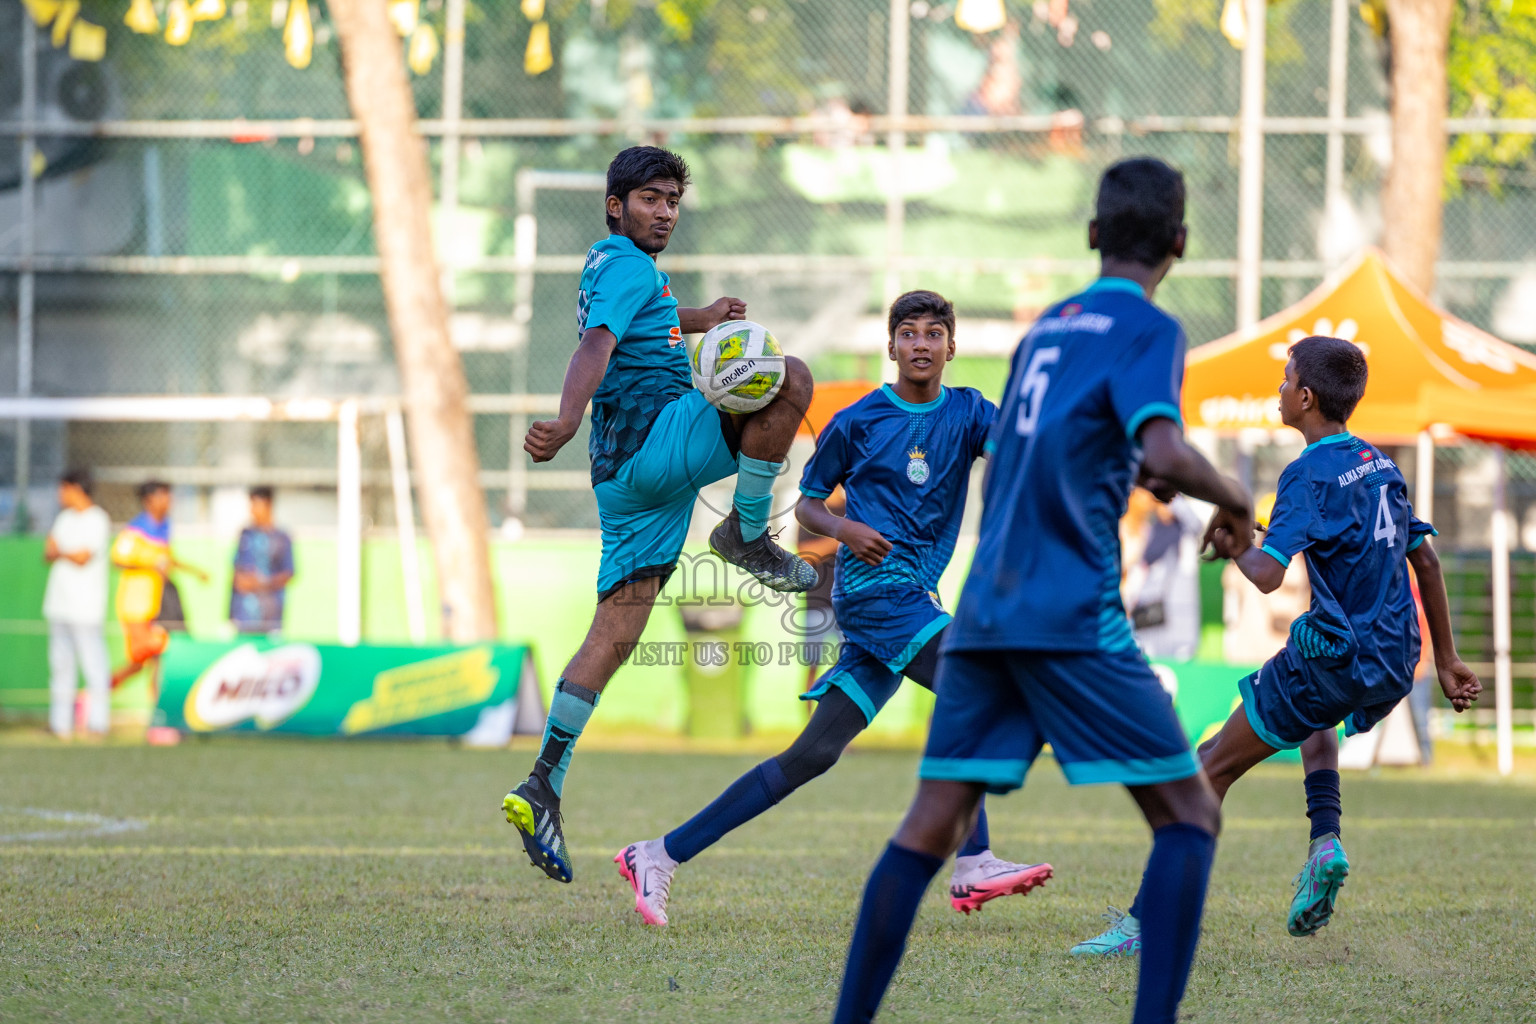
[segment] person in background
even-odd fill
[[[166,580],[172,570],[187,570],[206,583],[207,574],[174,558],[171,551],[169,515],[172,503],[170,485],[153,479],[141,485],[138,490],[142,511],[118,536],[112,547],[111,562],[121,570],[116,597],[116,612],[124,633],[127,663],[112,676],[112,686],[116,687],[147,666],[156,672],[159,658],[169,641],[166,629],[159,621]],[[152,689],[158,689],[158,678],[153,678]]]
[[[1222,571],[1224,632],[1223,657],[1228,663],[1238,665],[1260,665],[1286,645],[1291,623],[1308,609],[1312,597],[1303,560],[1292,560],[1278,589],[1266,595],[1251,586],[1238,568],[1229,562]],[[1266,529],[1276,498],[1273,491],[1257,499],[1255,511],[1256,524]]]
[[[1199,551],[1197,546],[1204,525],[1185,500],[1178,496],[1166,504],[1158,502],[1149,492],[1139,488],[1132,494],[1131,507],[1144,506],[1141,538],[1132,548],[1136,552],[1123,584],[1136,641],[1149,659],[1190,660],[1195,657],[1200,641]]]
[[[258,485],[249,491],[251,524],[241,531],[236,551],[229,617],[240,634],[269,634],[282,630],[286,588],[295,573],[290,535],[273,525],[273,488]]]
[[[89,475],[80,469],[63,473],[58,484],[59,512],[48,535],[43,554],[50,567],[42,610],[49,628],[50,702],[49,727],[60,739],[72,736],[78,674],[85,678],[87,698],[86,728],[91,735],[105,735],[110,725],[110,666],[104,635],[108,582],[107,556],[111,526],[108,514],[91,500]]]

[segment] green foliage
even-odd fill
[[[1450,115],[1519,118],[1536,118],[1536,0],[1461,0],[1453,21],[1447,64]],[[1472,170],[1497,194],[1505,171],[1531,165],[1536,135],[1469,133],[1456,136],[1447,153],[1446,174],[1448,188],[1458,191]]]

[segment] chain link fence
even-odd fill
[[[962,317],[955,381],[999,391],[1010,346],[1039,308],[1095,272],[1083,235],[1097,173],[1116,157],[1147,152],[1173,161],[1189,178],[1191,249],[1159,296],[1199,345],[1232,331],[1236,314],[1240,52],[1221,34],[1218,5],[1142,0],[1007,0],[1005,27],[978,35],[958,26],[953,3],[789,0],[406,0],[442,46],[411,78],[440,193],[436,218],[454,306],[454,336],[477,396],[557,394],[574,338],[574,290],[584,249],[604,232],[600,191],[589,184],[619,148],[643,140],[679,149],[696,173],[666,265],[684,302],[735,293],[824,379],[880,376],[883,304],[900,288],[931,286],[954,298]],[[86,0],[80,14],[108,26],[104,60],[77,61],[30,24],[17,0],[0,0],[0,182],[0,396],[235,395],[386,398],[399,392],[370,229],[371,205],[324,5],[310,4],[315,41],[307,68],[285,62],[286,0],[232,0],[223,19],[198,23],[184,47],[122,26],[127,0]],[[1331,78],[1332,0],[1292,0],[1269,7],[1261,304],[1266,315],[1296,300],[1380,229],[1379,188],[1389,156],[1384,42],[1352,4],[1346,4],[1344,75]],[[132,482],[157,475],[184,487],[183,523],[215,518],[221,491],[270,482],[317,524],[334,523],[335,435],[325,424],[0,422],[0,522],[45,521],[55,473],[72,464],[94,466],[115,519],[130,515]],[[1520,343],[1535,340],[1536,186],[1528,160],[1514,158],[1493,179],[1473,166],[1449,190],[1439,299],[1455,314]],[[489,401],[476,408],[476,431],[491,517],[536,528],[595,527],[582,436],[548,466],[529,466],[519,448],[526,415]],[[381,526],[392,520],[382,428],[363,420],[364,514]],[[1519,455],[1510,461],[1518,543],[1536,547],[1536,464]],[[1483,544],[1475,510],[1450,500],[1443,513],[1458,543]],[[446,29],[455,3],[463,3],[462,51]],[[37,149],[28,190],[20,172],[27,137]]]

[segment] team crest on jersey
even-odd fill
[[[918,447],[908,451],[909,461],[906,468],[907,478],[914,484],[920,486],[927,482],[930,476],[930,467],[925,458],[926,452]]]
[[[1058,315],[1061,317],[1070,317],[1081,313],[1083,308],[1081,304],[1077,303],[1070,303],[1062,308]]]
[[[661,293],[661,297],[672,297],[669,284],[663,286]]]

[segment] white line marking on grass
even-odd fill
[[[85,825],[90,827],[79,829],[42,831],[20,833],[0,834],[0,842],[40,841],[95,837],[141,830],[146,827],[146,823],[138,820],[112,818],[88,812],[63,811],[38,808],[16,808],[0,807],[0,813],[35,818],[45,821]]]

